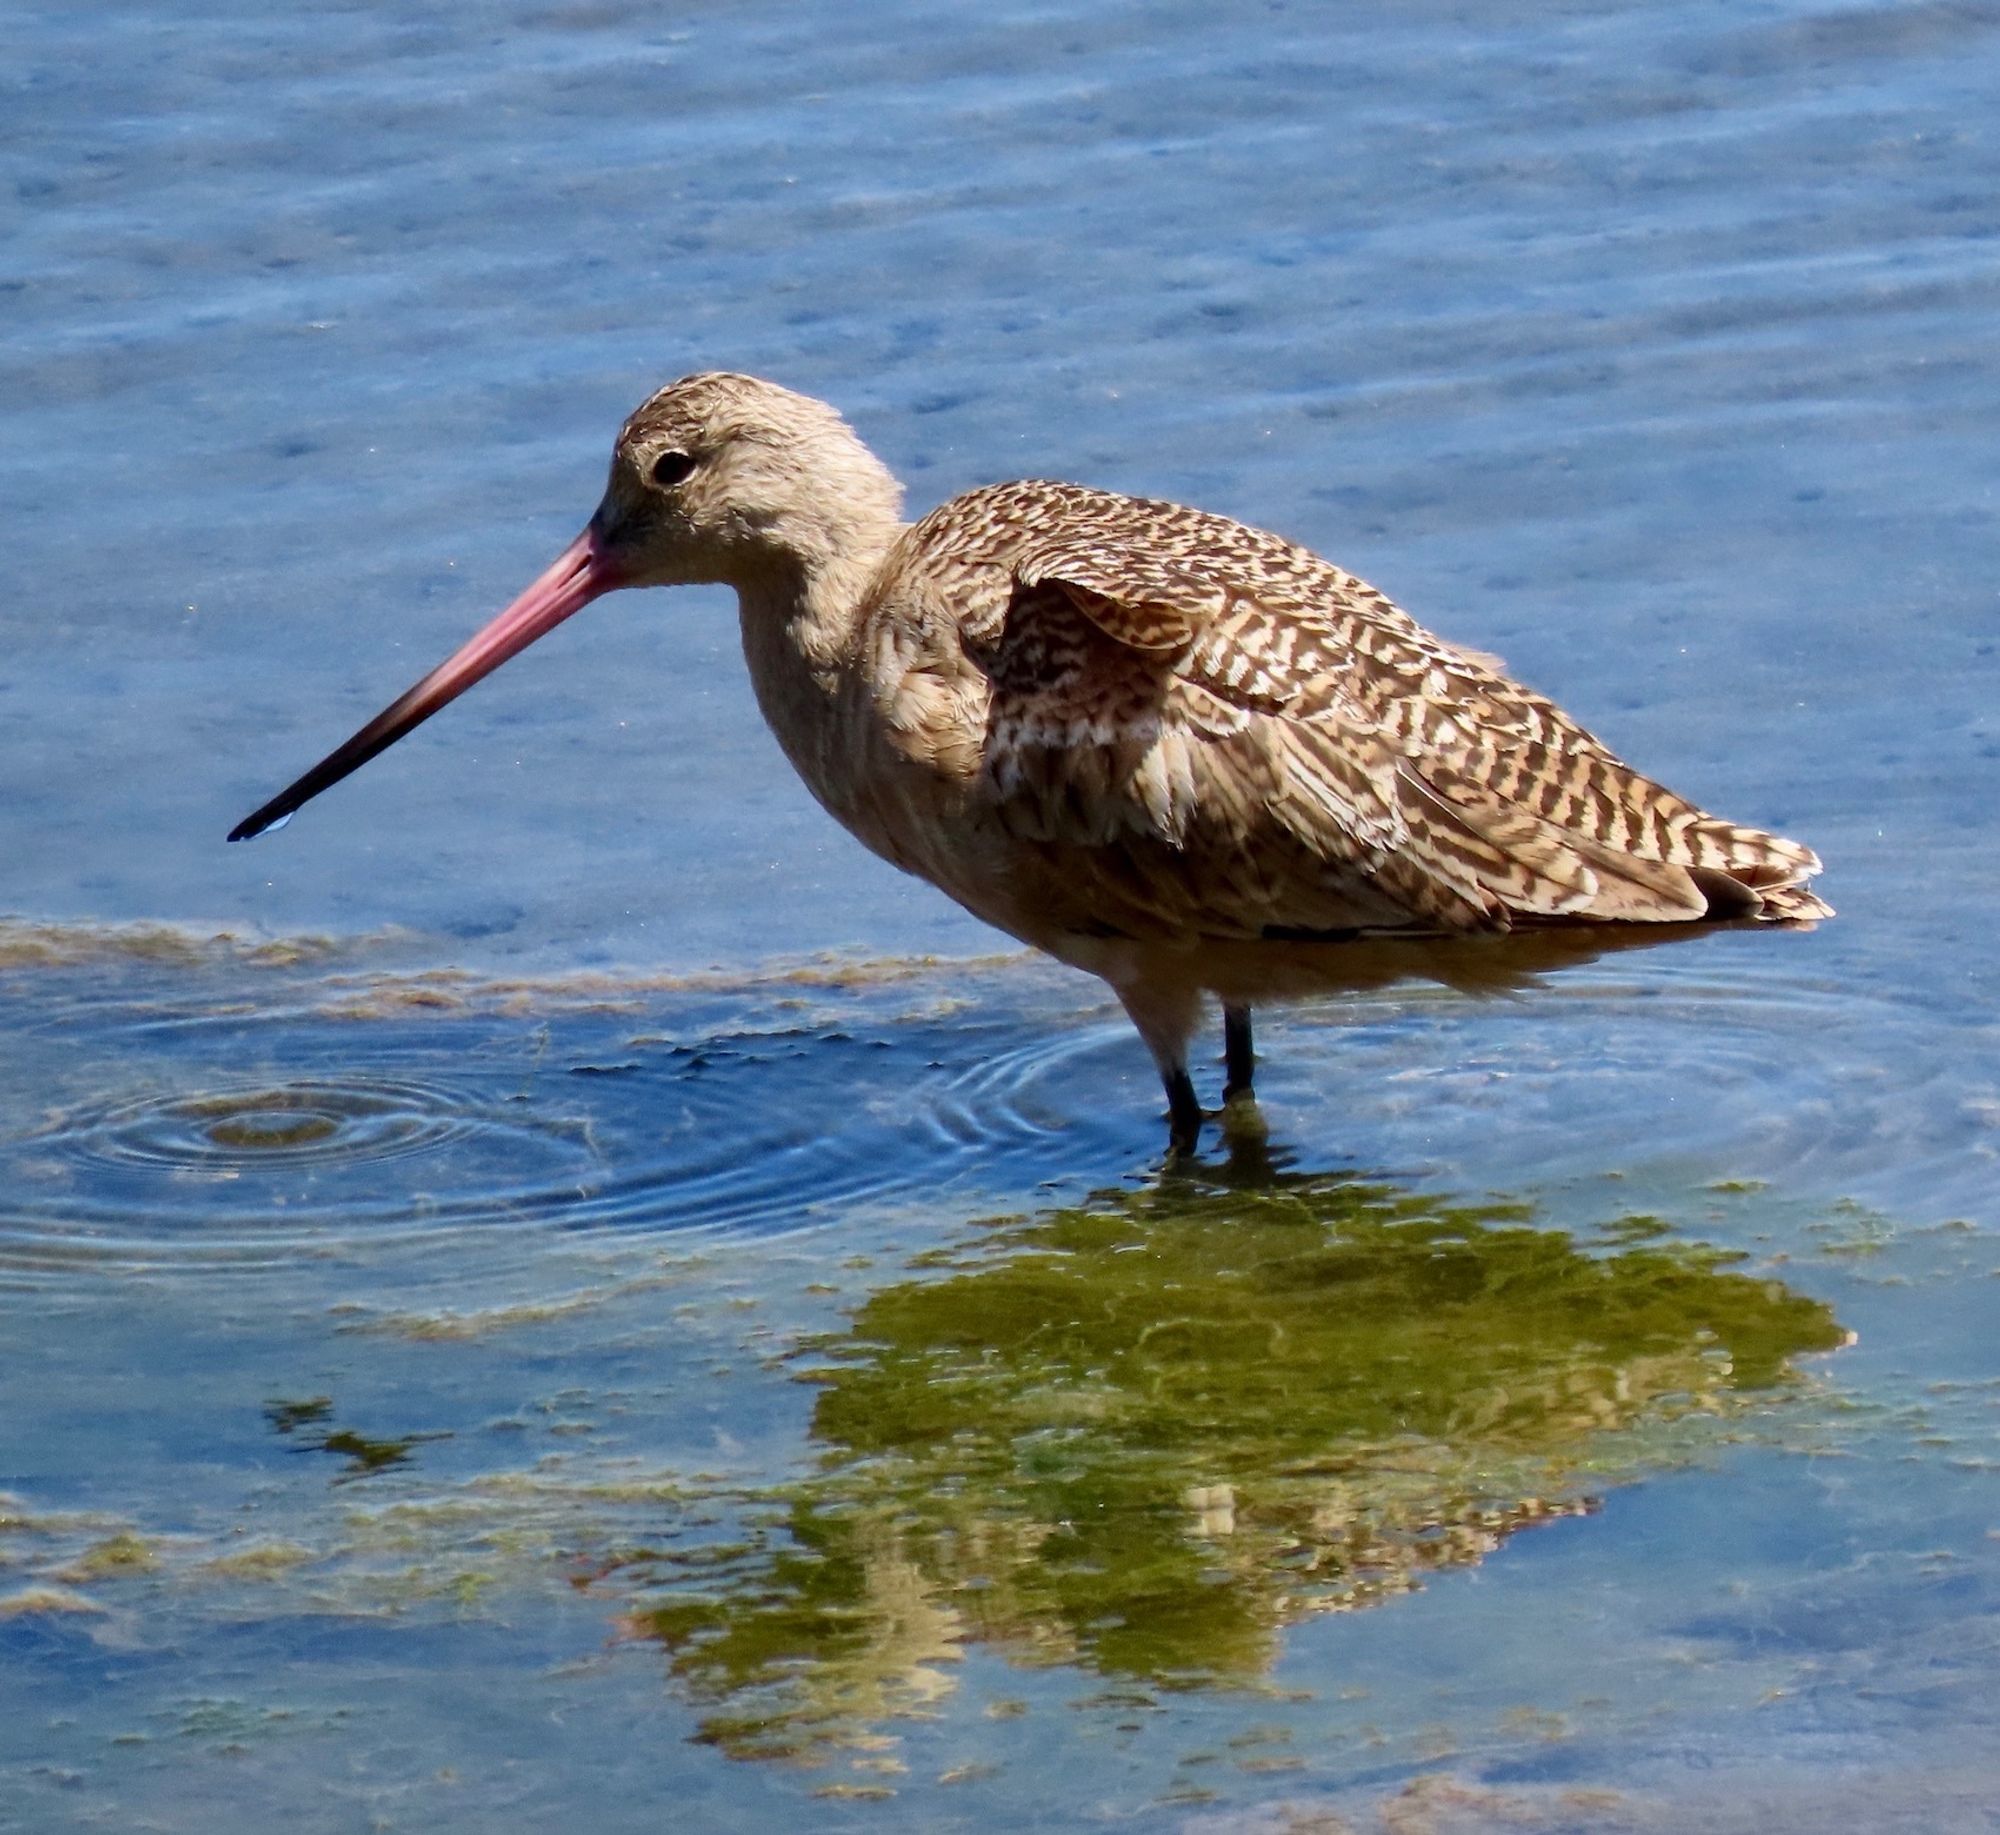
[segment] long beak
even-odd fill
[[[299,807],[370,760],[497,667],[601,595],[626,583],[625,575],[589,527],[505,611],[328,756],[230,831],[229,842],[247,840],[284,823]]]

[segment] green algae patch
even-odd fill
[[[762,1496],[765,1513],[706,1564],[639,1554],[606,1570],[639,1591],[627,1628],[664,1646],[672,1674],[707,1711],[703,1737],[736,1756],[807,1756],[931,1708],[970,1644],[1156,1689],[1263,1685],[1288,1627],[1314,1615],[1364,1609],[1417,1588],[1429,1573],[1481,1561],[1530,1524],[1589,1513],[1603,1489],[1702,1455],[1797,1385],[1795,1359],[1845,1342],[1829,1309],[1710,1250],[1668,1244],[1645,1222],[1588,1247],[1516,1204],[1440,1204],[1366,1180],[1266,1176],[1249,1185],[1185,1178],[992,1227],[962,1256],[873,1294],[842,1331],[805,1341],[802,1375],[821,1389],[811,1420],[818,1470]]]
[[[273,1398],[264,1405],[265,1419],[275,1433],[292,1438],[295,1452],[326,1452],[346,1458],[345,1479],[363,1476],[406,1465],[411,1460],[414,1448],[425,1442],[450,1437],[438,1432],[414,1433],[396,1437],[367,1436],[353,1429],[330,1425],[334,1402],[327,1396],[296,1399]]]
[[[670,1263],[664,1259],[661,1268],[615,1282],[524,1301],[476,1309],[445,1308],[372,1312],[352,1303],[342,1309],[356,1316],[344,1319],[337,1329],[343,1332],[392,1335],[420,1342],[471,1342],[510,1331],[562,1322],[576,1315],[653,1292],[684,1286],[701,1265],[698,1257]]]
[[[273,1090],[192,1100],[184,1105],[184,1112],[213,1145],[232,1151],[257,1152],[311,1145],[337,1135],[341,1123],[325,1111],[323,1100],[315,1091]]]
[[[92,1544],[62,1570],[62,1579],[84,1581],[148,1572],[159,1567],[159,1556],[153,1547],[137,1534],[126,1530]]]
[[[0,1596],[0,1619],[34,1616],[75,1615],[100,1615],[108,1611],[105,1606],[83,1594],[64,1587],[37,1584]]]
[[[808,1011],[818,1003],[787,994],[842,997],[907,986],[920,1003],[917,1010],[929,1018],[949,1016],[969,1003],[962,986],[969,977],[1033,972],[1039,965],[1025,951],[948,959],[931,955],[867,958],[824,955],[801,961],[773,961],[754,968],[672,972],[634,968],[491,977],[460,968],[325,976],[321,984],[323,1017],[360,1021],[401,1018],[411,1012],[464,1016],[496,1012],[522,1016],[553,1011],[642,1014],[663,995],[759,995],[783,1010]],[[640,1035],[633,1045],[658,1042],[652,1035]]]
[[[319,1558],[313,1550],[297,1543],[280,1541],[265,1541],[238,1548],[204,1563],[198,1571],[204,1575],[220,1579],[256,1581],[277,1581]]]
[[[278,1740],[317,1735],[349,1719],[352,1711],[343,1707],[326,1708],[315,1705],[260,1704],[231,1697],[191,1697],[155,1711],[151,1717],[163,1736],[199,1744],[224,1755],[239,1755]]]
[[[311,1397],[294,1399],[274,1398],[266,1403],[264,1410],[266,1420],[276,1433],[291,1434],[302,1428],[315,1426],[331,1417],[333,1406],[332,1398],[323,1394]]]

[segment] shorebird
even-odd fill
[[[744,374],[703,373],[671,383],[637,408],[617,436],[604,497],[583,533],[505,611],[336,750],[232,831],[232,842],[270,829],[592,600],[613,588],[721,582],[737,591],[743,645],[758,704],[786,755],[824,808],[878,855],[937,886],[984,921],[1110,984],[1152,1055],[1167,1093],[1171,1152],[1192,1151],[1205,1117],[1188,1071],[1188,1048],[1210,995],[1224,1014],[1225,1105],[1252,1092],[1252,1006],[1273,998],[1413,973],[1472,984],[1706,923],[1749,919],[1793,925],[1832,914],[1807,885],[1821,863],[1805,845],[1717,818],[1638,773],[1494,659],[1437,638],[1366,582],[1282,537],[1189,507],[1035,479],[980,486],[905,524],[899,484],[830,405]],[[1503,933],[1513,946],[1481,956],[1468,940]]]

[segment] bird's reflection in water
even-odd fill
[[[1673,1244],[1657,1221],[1626,1217],[1584,1241],[1507,1202],[1444,1203],[1382,1181],[1273,1168],[1252,1140],[1228,1164],[992,1226],[968,1247],[869,1297],[844,1331],[807,1347],[818,1470],[782,1489],[737,1539],[653,1548],[612,1566],[602,1580],[637,1594],[629,1626],[665,1646],[672,1674],[704,1709],[704,1736],[738,1756],[794,1755],[861,1740],[951,1691],[953,1659],[974,1644],[1151,1688],[1251,1684],[1270,1671],[1286,1626],[1410,1592],[1427,1571],[1480,1561],[1526,1524],[1589,1511],[1595,1492],[1688,1455],[1726,1417],[1796,1381],[1793,1359],[1842,1341],[1830,1311],[1768,1279],[1730,1271],[1723,1253]]]

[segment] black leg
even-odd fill
[[[1178,1066],[1163,1076],[1169,1106],[1170,1128],[1170,1152],[1177,1154],[1192,1154],[1196,1149],[1203,1120],[1203,1112],[1185,1066]]]
[[[1255,1057],[1253,1044],[1252,1011],[1248,1006],[1224,1005],[1225,1073],[1224,1102],[1228,1102],[1239,1096],[1249,1096],[1253,1089]]]

